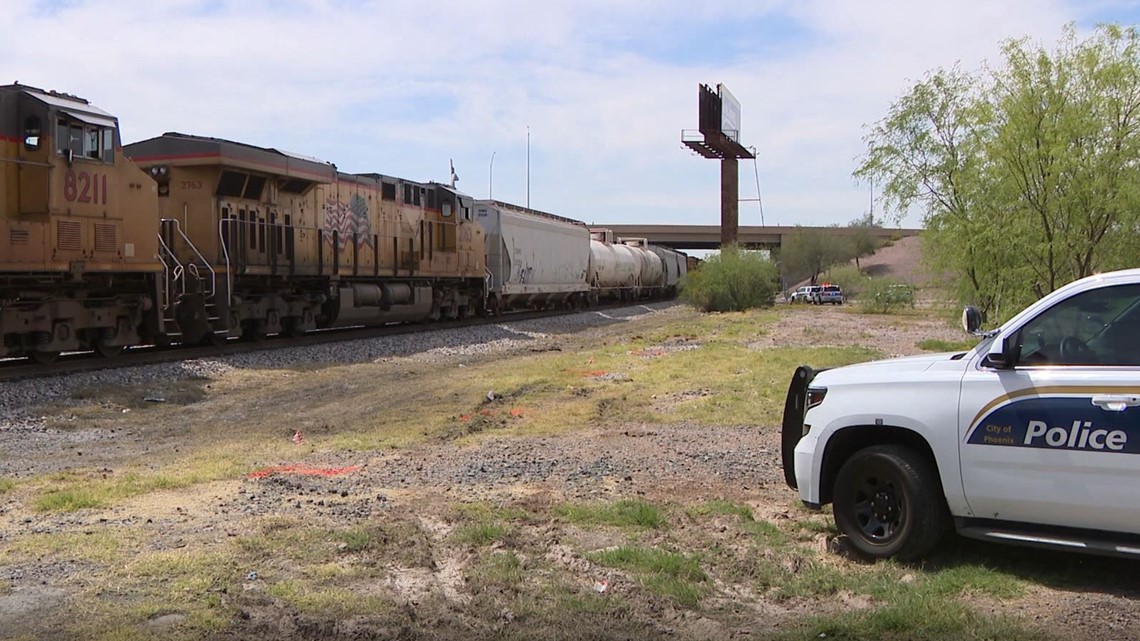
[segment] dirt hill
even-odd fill
[[[892,245],[881,248],[873,255],[859,260],[865,274],[874,277],[888,276],[899,279],[919,287],[925,287],[932,284],[933,279],[923,263],[922,240],[918,237],[907,237],[894,242]]]

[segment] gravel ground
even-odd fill
[[[256,351],[216,359],[187,361],[82,373],[51,378],[5,382],[0,400],[0,476],[23,476],[37,473],[37,469],[28,465],[28,456],[50,449],[112,439],[115,435],[104,429],[59,429],[60,418],[45,416],[38,411],[47,403],[66,405],[75,395],[112,387],[153,388],[145,397],[161,403],[162,389],[177,381],[217,379],[236,369],[281,369],[320,365],[338,365],[407,359],[417,363],[433,364],[457,362],[516,351],[540,351],[556,344],[560,336],[591,328],[626,322],[675,307],[675,303],[651,303],[621,309],[559,316],[541,319],[394,336],[313,346]]]

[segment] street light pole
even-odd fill
[[[529,166],[530,156],[530,132],[529,125],[527,125],[526,154],[526,207],[530,209],[530,198],[529,194],[530,186]]]
[[[493,199],[493,164],[495,157],[495,152],[493,151],[490,159],[489,170],[489,183],[488,200]]]

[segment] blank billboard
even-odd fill
[[[719,126],[721,132],[727,137],[739,143],[740,139],[740,122],[741,114],[740,103],[727,88],[724,84],[717,84],[717,92],[719,96],[721,116]]]

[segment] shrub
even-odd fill
[[[860,298],[861,309],[868,313],[891,313],[906,308],[913,308],[915,303],[913,286],[893,279],[879,278],[868,279],[864,293]]]
[[[682,283],[681,298],[704,311],[739,311],[752,308],[772,306],[778,289],[777,269],[773,263],[758,252],[744,250],[734,246],[722,248],[720,253],[705,260],[698,269],[688,273]]]
[[[849,298],[856,296],[866,288],[868,277],[861,272],[858,268],[852,265],[847,265],[828,270],[827,274],[820,280],[839,286],[842,290],[845,296]]]

